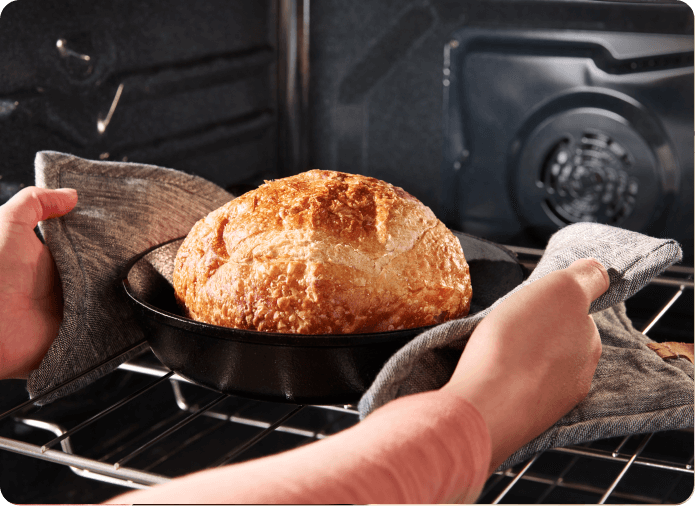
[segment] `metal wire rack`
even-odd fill
[[[66,466],[82,480],[93,480],[122,488],[146,488],[190,472],[279,452],[324,438],[359,422],[354,406],[312,406],[269,403],[218,393],[190,383],[167,369],[148,353],[121,365],[113,372],[84,390],[39,409],[30,401],[21,402],[0,414],[0,448],[13,453]],[[681,430],[605,440],[574,446],[549,450],[489,479],[479,499],[481,503],[557,503],[564,502],[601,503],[676,503],[684,501],[693,491],[693,430]],[[675,267],[653,283],[672,289],[672,294],[663,301],[644,327],[646,333],[658,323],[686,290],[692,291],[692,268]],[[539,251],[511,247],[529,270],[535,265]]]

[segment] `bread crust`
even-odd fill
[[[314,170],[272,181],[227,203],[196,223],[182,244],[176,257],[173,281],[177,300],[191,319],[223,326],[254,330],[306,334],[342,334],[378,332],[432,325],[468,314],[472,292],[468,265],[458,239],[435,217],[430,209],[402,189],[373,178],[331,171]]]

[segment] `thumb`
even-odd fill
[[[21,190],[8,201],[0,207],[0,215],[5,222],[26,225],[33,229],[41,221],[65,215],[74,208],[77,202],[77,190],[65,188],[53,190],[31,186]]]
[[[593,258],[583,258],[575,261],[565,270],[574,275],[591,303],[608,290],[610,283],[610,279],[606,268],[597,260]]]

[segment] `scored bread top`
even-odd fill
[[[290,177],[272,181],[229,202],[195,224],[177,252],[173,281],[177,300],[191,319],[234,328],[302,334],[339,334],[378,332],[430,325],[466,315],[470,307],[471,291],[469,269],[459,242],[425,205],[402,189],[373,178],[330,171],[313,170]]]

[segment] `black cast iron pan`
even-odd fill
[[[369,334],[311,336],[252,331],[216,326],[191,320],[183,316],[175,301],[171,278],[174,257],[183,237],[156,246],[134,257],[125,268],[121,280],[126,295],[141,321],[149,329],[148,340],[154,353],[162,363],[181,376],[196,383],[222,392],[264,400],[283,401],[301,404],[348,404],[357,402],[389,358],[401,347],[429,327]],[[469,235],[454,232],[460,241],[470,268],[473,293],[470,315],[480,311],[521,283],[524,274],[514,254],[498,245]]]

